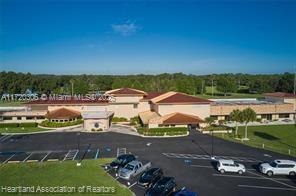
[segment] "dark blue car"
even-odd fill
[[[182,189],[178,191],[173,194],[175,196],[198,196],[198,194],[194,192],[187,190],[184,186]]]
[[[145,194],[147,196],[167,196],[171,194],[175,191],[177,185],[174,178],[172,177],[163,177],[155,183],[151,188],[149,188]]]

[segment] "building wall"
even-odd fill
[[[140,100],[141,98],[142,100],[143,96],[121,96],[117,97],[116,95],[115,99],[115,103],[138,103]]]
[[[177,112],[193,115],[198,116],[203,119],[210,116],[210,104],[202,104],[178,105],[166,104],[163,104],[155,106],[152,107],[157,107],[157,111],[161,116],[172,113]]]
[[[24,116],[22,117],[21,118],[21,119],[16,118],[18,117],[12,117],[12,119],[10,120],[1,120],[1,116],[0,119],[0,123],[32,123],[37,122],[35,123],[40,123],[46,119],[36,119],[38,118],[30,119],[26,119],[26,117]]]
[[[253,109],[257,114],[270,114],[289,113],[294,113],[294,107],[292,104],[288,104],[287,103],[283,104],[272,104],[252,105],[213,105],[211,106],[211,110],[210,112],[211,116],[222,116],[229,115],[232,111],[236,109],[243,110],[249,107]]]
[[[294,108],[294,111],[296,111],[296,98],[292,99],[294,98],[286,98],[285,97],[284,102],[287,103],[293,104]]]

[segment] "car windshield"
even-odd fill
[[[134,168],[134,166],[129,164],[125,167],[125,168],[129,170],[133,170]]]
[[[152,176],[151,173],[145,172],[147,173],[143,173],[141,177],[143,180],[147,180],[151,179]]]
[[[113,163],[120,164],[123,162],[123,159],[115,159],[113,162]]]
[[[270,161],[270,166],[275,167],[277,167],[277,162],[276,164],[273,160],[271,163]]]

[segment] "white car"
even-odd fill
[[[230,172],[235,172],[241,174],[242,174],[246,171],[245,166],[239,163],[237,163],[232,160],[226,160],[220,159],[222,160],[218,160],[217,166],[217,170],[221,173]]]
[[[295,161],[287,160],[278,160],[280,159],[272,161],[269,163],[264,163],[260,164],[259,169],[262,173],[268,175],[268,176],[277,175],[286,175],[295,176],[296,174],[296,163]]]

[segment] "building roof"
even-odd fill
[[[81,104],[85,105],[98,104],[105,104],[110,102],[106,100],[80,100],[68,99],[66,100],[39,100],[31,101],[24,104],[27,105],[66,105]]]
[[[80,112],[73,110],[65,108],[59,108],[61,109],[57,109],[52,111],[47,112],[46,116],[45,117],[49,119],[68,119],[77,118],[81,116]]]
[[[143,101],[148,101],[163,94],[165,94],[165,92],[148,92],[147,95],[144,96],[142,100]]]
[[[115,96],[126,96],[131,95],[136,96],[134,95],[138,96],[142,96],[147,95],[147,93],[143,91],[135,89],[129,88],[121,88],[119,89],[115,89],[105,92],[105,94],[109,94]]]
[[[104,119],[108,118],[113,115],[114,115],[114,112],[108,111],[87,111],[89,112],[84,112],[82,113],[82,117],[85,119]]]
[[[204,120],[197,116],[187,114],[176,112],[177,113],[173,113],[169,114],[149,120],[149,124],[150,123],[154,124],[153,123],[165,125],[181,125],[194,124],[203,123],[204,121]]]
[[[208,104],[212,102],[212,101],[205,99],[200,98],[195,96],[189,95],[183,93],[175,92],[168,92],[164,94],[163,94],[152,99],[150,100],[154,103],[161,104]]]
[[[159,117],[161,116],[157,113],[149,110],[147,111],[141,112],[140,111],[139,116],[143,124],[148,124],[149,120],[157,117]]]
[[[277,92],[273,92],[275,93],[266,93],[263,95],[271,97],[286,98],[296,98],[296,94],[295,96],[293,93]]]
[[[12,117],[17,116],[15,117],[22,116],[45,116],[47,112],[48,111],[42,110],[35,110],[33,111],[25,110],[23,111],[10,111],[0,112],[0,116],[10,116]]]

